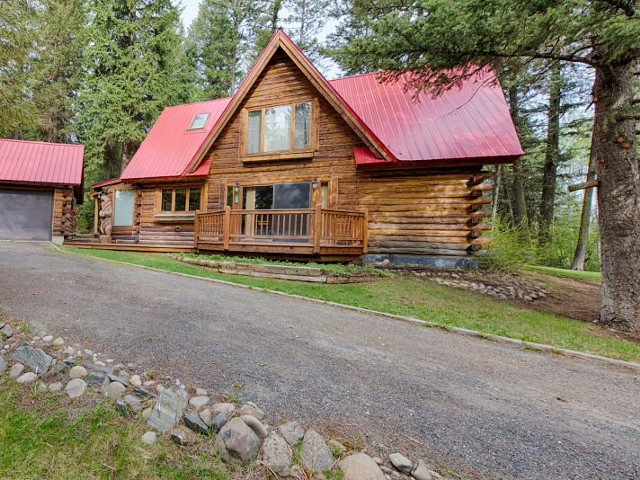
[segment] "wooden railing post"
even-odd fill
[[[363,254],[367,254],[368,242],[368,209],[365,208],[363,214],[364,212],[363,220],[362,218],[363,224],[362,236],[363,246]]]
[[[194,216],[194,248],[198,249],[197,248],[198,246],[198,240],[200,228],[199,215],[197,211]]]
[[[229,249],[230,227],[230,219],[231,207],[226,205],[225,209],[224,222],[224,235],[223,246],[224,250],[228,250]]]
[[[314,229],[314,253],[319,253],[320,249],[320,245],[322,234],[322,209],[320,204],[317,204],[315,208]]]

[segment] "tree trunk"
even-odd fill
[[[529,238],[529,230],[524,181],[524,168],[522,158],[518,158],[513,165],[513,184],[512,188],[513,192],[513,209],[515,226],[523,230],[525,237]],[[518,94],[517,87],[513,86],[508,89],[510,112],[516,129],[520,134],[521,128],[521,121],[518,100]]]
[[[584,270],[584,267],[589,237],[589,232],[590,226],[594,187],[584,189],[582,210],[577,243],[571,267],[574,270]],[[586,180],[591,181],[595,179],[595,145],[592,140],[587,176]]]
[[[121,166],[121,172],[123,172],[129,163],[135,151],[135,145],[128,141],[122,142]]]
[[[556,180],[559,157],[559,142],[560,116],[562,85],[562,74],[560,65],[557,61],[551,68],[547,133],[544,170],[543,174],[541,204],[540,205],[540,243],[549,243],[552,238],[552,228],[554,217],[554,210],[556,187]]]
[[[629,114],[633,95],[633,64],[597,67],[593,91],[595,107],[593,141],[595,146],[596,170],[599,183],[598,194],[598,219],[601,235],[602,304],[600,322],[618,329],[640,334],[640,225],[640,174],[636,150],[635,119]]]

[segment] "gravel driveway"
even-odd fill
[[[264,407],[272,423],[282,419],[298,419],[324,430],[365,435],[372,454],[396,447],[413,458],[421,456],[435,466],[445,465],[467,477],[496,478],[640,478],[640,372],[602,363],[533,352],[513,346],[464,336],[306,301],[51,251],[39,244],[0,242],[0,307],[51,332],[81,343],[118,361],[138,363],[148,370],[166,373],[188,384],[222,392],[241,386],[242,395]]]

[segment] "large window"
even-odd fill
[[[265,186],[245,187],[244,192],[243,208],[248,210],[259,209],[306,209],[310,208],[311,191],[311,185],[307,182],[302,183],[284,183]]]
[[[133,190],[115,190],[115,202],[113,216],[113,227],[133,226],[134,197],[135,197]]]
[[[310,148],[311,110],[311,102],[303,102],[248,111],[247,117],[247,128],[246,153],[252,154]]]
[[[201,187],[175,187],[162,189],[161,202],[161,210],[164,212],[180,212],[195,211],[201,209]]]

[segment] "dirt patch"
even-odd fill
[[[533,273],[526,274],[539,282],[544,284],[550,293],[547,297],[538,299],[534,302],[524,302],[530,308],[570,318],[591,322],[597,321],[601,303],[601,289],[600,284],[577,279]]]

